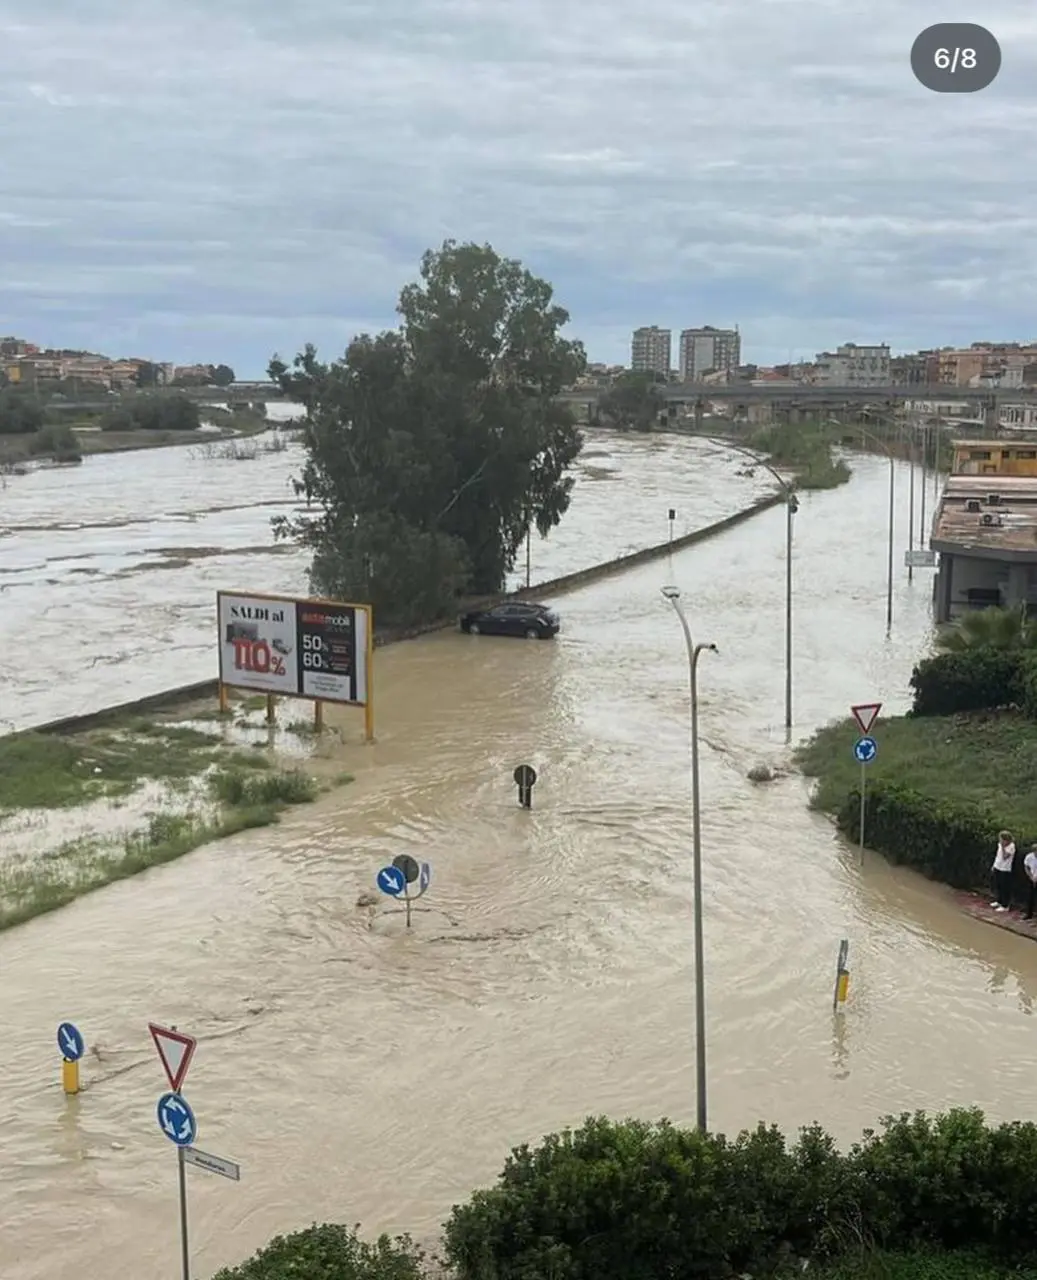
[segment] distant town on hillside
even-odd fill
[[[61,383],[82,392],[95,391],[116,392],[165,386],[176,387],[228,386],[235,382],[235,371],[227,364],[204,364],[180,365],[137,357],[115,358],[88,351],[46,348],[17,337],[0,337],[0,382],[34,389],[55,388]]]

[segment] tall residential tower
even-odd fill
[[[741,364],[740,334],[737,328],[729,330],[706,325],[700,328],[686,329],[680,334],[679,361],[679,374],[681,382],[699,380],[708,372],[731,372]]]
[[[662,329],[656,326],[638,328],[633,332],[631,352],[631,367],[634,372],[655,372],[665,377],[669,376],[672,365],[672,337],[670,329]]]

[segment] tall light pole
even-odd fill
[[[799,511],[799,504],[794,485],[788,478],[783,476],[755,452],[723,438],[696,435],[697,437],[740,454],[767,470],[780,486],[786,506],[786,537],[785,556],[786,560],[785,593],[785,725],[787,741],[791,738],[793,719],[792,697],[793,683],[793,573],[792,564],[794,516]]]
[[[690,693],[690,738],[693,816],[693,876],[696,1034],[696,1106],[697,1128],[703,1134],[707,1132],[706,1040],[701,841],[697,674],[698,662],[702,651],[717,652],[715,644],[695,644],[681,601],[681,593],[676,586],[664,586],[661,592],[674,608],[682,627],[688,656]]]
[[[891,634],[893,617],[893,594],[895,547],[895,456],[890,448],[880,437],[858,425],[854,429],[861,435],[872,442],[887,458],[889,466],[889,482],[887,524],[887,576],[886,609],[887,636]],[[844,424],[835,419],[829,419],[826,425],[834,426],[843,431],[848,430]],[[883,418],[888,422],[896,426],[895,419]]]

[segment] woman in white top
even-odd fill
[[[1028,894],[1026,918],[1033,919],[1037,902],[1037,842],[1031,848],[1024,861],[1024,869],[1027,880]]]
[[[995,886],[995,900],[991,905],[998,911],[1008,910],[1011,904],[1012,890],[1012,872],[1016,849],[1010,833],[1006,831],[1000,831],[992,869]]]

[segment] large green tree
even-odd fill
[[[13,386],[9,386],[0,391],[0,434],[24,434],[40,430],[44,424],[45,418],[44,411],[35,395],[31,392]]]
[[[665,405],[662,389],[666,381],[662,375],[653,372],[629,371],[618,376],[609,389],[601,398],[598,405],[598,415],[603,424],[623,430],[652,431],[659,420],[659,416]]]
[[[546,535],[568,509],[573,482],[568,473],[583,444],[571,412],[557,397],[586,367],[582,345],[561,335],[569,314],[554,302],[551,285],[489,247],[450,241],[423,257],[419,280],[401,291],[398,329],[353,340],[342,359],[324,365],[310,345],[288,367],[275,356],[268,372],[289,396],[307,407],[306,464],[298,486],[318,509],[277,527],[280,534],[296,537],[313,549],[312,586],[322,593],[371,602],[382,621],[407,625],[445,615],[460,593],[491,594],[500,591],[531,524]]]

